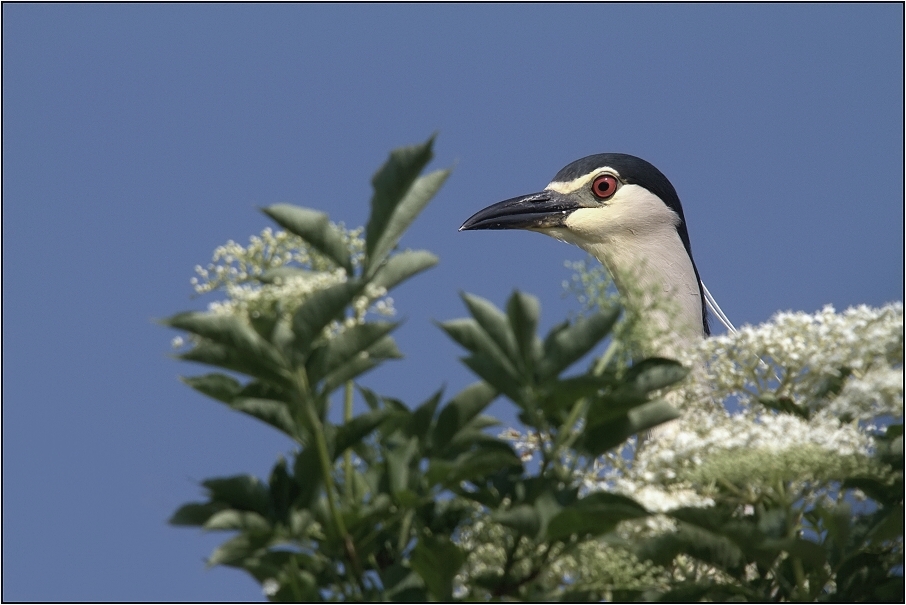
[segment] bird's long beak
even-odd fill
[[[510,229],[542,229],[562,226],[563,222],[570,213],[580,207],[576,202],[561,194],[551,190],[545,190],[540,192],[509,199],[490,206],[476,213],[464,222],[459,231],[468,230],[491,229],[495,230]]]

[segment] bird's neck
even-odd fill
[[[675,229],[671,225],[643,234],[613,233],[597,242],[581,242],[580,246],[601,261],[613,277],[625,306],[640,319],[644,327],[642,348],[645,354],[676,358],[680,352],[696,345],[703,338],[702,305],[698,281],[692,262]]]

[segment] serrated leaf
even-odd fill
[[[371,410],[376,410],[380,408],[380,397],[370,389],[367,388],[360,385],[356,385],[366,403]]]
[[[492,442],[479,443],[475,450],[466,452],[460,455],[453,461],[434,459],[430,461],[427,476],[428,480],[434,485],[439,483],[448,487],[456,487],[463,481],[476,481],[502,469],[511,468],[521,468],[522,464],[519,458],[507,443],[496,440]]]
[[[566,326],[560,325],[550,332],[543,343],[543,356],[538,366],[538,373],[544,379],[556,376],[590,351],[609,334],[621,311],[620,307],[616,306],[586,317],[580,318],[575,322]]]
[[[288,231],[299,236],[319,252],[332,260],[339,266],[346,270],[347,274],[351,274],[353,269],[349,251],[340,231],[331,225],[327,214],[310,209],[287,204],[275,204],[261,210]]]
[[[626,414],[630,422],[630,429],[633,434],[648,430],[663,423],[673,420],[679,417],[680,413],[667,402],[663,400],[657,400],[635,407]]]
[[[385,409],[370,411],[355,417],[348,422],[338,427],[334,440],[333,459],[335,460],[341,456],[346,449],[356,447],[360,442],[372,432],[388,417],[394,412]]]
[[[287,380],[279,371],[255,357],[239,352],[232,348],[213,342],[204,340],[195,344],[189,351],[179,354],[178,358],[187,361],[192,361],[233,371],[264,380],[283,383]]]
[[[894,505],[887,513],[870,531],[868,535],[871,544],[876,545],[880,545],[889,540],[895,540],[902,537],[904,533],[904,509],[903,505]]]
[[[388,291],[411,277],[436,265],[439,260],[437,256],[425,250],[405,250],[391,256],[375,273],[371,281],[376,286],[383,287]]]
[[[393,149],[387,160],[378,170],[372,178],[374,193],[371,203],[371,215],[366,230],[366,251],[370,256],[387,226],[397,206],[409,190],[421,172],[433,157],[433,143],[436,136],[431,136],[425,143]]]
[[[645,359],[633,365],[626,374],[625,380],[641,393],[647,393],[673,384],[681,380],[688,374],[688,370],[677,361],[654,357]]]
[[[269,487],[270,500],[275,519],[285,524],[289,524],[289,515],[290,509],[299,492],[292,477],[288,473],[286,460],[281,457],[272,470],[268,483]]]
[[[391,336],[384,336],[365,351],[357,355],[325,377],[323,383],[322,392],[329,393],[346,382],[355,378],[368,371],[387,359],[398,359],[403,357]]]
[[[467,387],[453,398],[441,411],[438,417],[433,436],[433,445],[435,449],[442,450],[461,429],[467,425],[472,419],[483,411],[497,395],[497,391],[485,382],[478,382]]]
[[[394,498],[398,498],[401,493],[408,490],[410,467],[410,463],[418,448],[418,438],[412,437],[405,444],[391,451],[386,454],[386,460],[390,491]]]
[[[441,602],[451,602],[453,595],[453,582],[460,568],[465,561],[466,555],[459,546],[454,543],[446,536],[430,536],[424,535],[419,541],[412,553],[410,564],[423,580],[428,590],[434,598]]]
[[[623,416],[614,420],[597,424],[586,428],[581,444],[583,448],[589,455],[598,456],[622,443],[631,436],[635,434],[679,417],[679,413],[664,400],[656,400],[633,408]]]
[[[541,521],[539,513],[533,506],[526,504],[519,504],[507,510],[501,511],[496,511],[491,514],[491,519],[496,522],[513,529],[521,534],[530,537],[535,537],[539,532],[541,525]]]
[[[608,380],[601,377],[589,375],[583,375],[567,379],[554,381],[545,386],[540,406],[547,412],[552,413],[557,412],[568,413],[577,400],[597,393],[604,386],[608,384]]]
[[[298,490],[297,504],[304,509],[311,507],[323,483],[318,455],[314,447],[307,447],[297,454],[293,467],[293,477]]]
[[[267,399],[238,397],[228,404],[232,409],[244,413],[270,425],[293,438],[297,438],[296,426],[288,407],[285,402]]]
[[[227,509],[218,512],[210,517],[203,526],[205,530],[233,530],[262,532],[271,530],[270,523],[261,515],[255,512]]]
[[[394,151],[388,163],[380,169],[372,181],[375,191],[372,201],[372,211],[366,230],[366,274],[373,274],[396,244],[403,233],[435,194],[449,175],[450,170],[439,170],[420,177],[416,177],[432,158],[431,147],[433,143],[433,137],[424,145]]]
[[[242,389],[242,384],[231,377],[220,373],[211,373],[206,375],[191,377],[180,377],[181,381],[198,391],[210,397],[225,403],[230,403],[233,399]]]
[[[648,559],[659,565],[668,565],[676,555],[683,553],[715,566],[736,576],[744,568],[745,558],[739,547],[727,538],[688,524],[680,523],[677,532],[667,533],[647,542],[639,552],[640,558]]]
[[[315,292],[299,307],[293,316],[292,323],[292,329],[295,336],[295,347],[300,353],[307,354],[322,331],[332,320],[337,319],[363,288],[358,282],[349,281],[337,284]]]
[[[521,292],[515,291],[507,302],[507,315],[512,332],[515,337],[518,352],[523,365],[529,372],[533,371],[536,359],[541,349],[540,343],[535,334],[537,327],[540,311],[540,303],[536,297]]]
[[[770,409],[797,416],[803,419],[808,420],[810,416],[810,410],[806,407],[797,405],[794,400],[788,397],[777,397],[766,394],[758,397],[758,402]]]
[[[442,391],[436,391],[431,397],[416,408],[410,416],[406,432],[409,435],[417,438],[420,443],[425,443],[431,424],[434,414],[442,396]]]
[[[342,332],[331,339],[312,353],[306,366],[308,370],[309,381],[313,384],[318,382],[324,376],[341,370],[343,365],[347,364],[397,327],[400,324],[393,322],[369,322],[348,327]]]
[[[486,382],[518,404],[522,404],[522,383],[499,363],[497,359],[492,358],[484,352],[478,352],[462,360],[465,365]]]
[[[207,479],[201,483],[209,492],[211,501],[223,503],[236,510],[257,512],[265,516],[268,512],[269,500],[269,493],[267,487],[256,477],[249,475],[238,475],[229,477]]]
[[[166,325],[192,333],[219,345],[225,349],[224,353],[234,359],[239,358],[243,363],[259,372],[264,371],[273,376],[279,376],[280,370],[284,365],[284,361],[278,352],[266,341],[246,322],[236,316],[197,312],[185,312],[173,316],[163,321]],[[204,344],[204,340],[191,350],[179,357],[186,359]]]
[[[461,295],[470,312],[481,328],[491,339],[512,367],[517,368],[519,359],[515,337],[508,321],[507,316],[488,300],[468,293],[462,293]],[[484,351],[489,355],[493,351]]]
[[[495,360],[497,364],[509,374],[515,376],[516,369],[512,362],[503,351],[482,328],[476,320],[469,318],[462,318],[448,321],[438,324],[452,339],[472,353],[482,353]]]
[[[202,526],[210,517],[226,508],[225,504],[214,502],[209,502],[205,503],[191,503],[181,506],[173,515],[169,520],[169,524],[180,526]]]
[[[595,536],[610,532],[620,521],[644,517],[649,514],[644,507],[632,499],[616,494],[604,492],[595,492],[562,509],[550,522],[547,529],[548,539],[565,539],[574,534],[582,536],[588,535]]]
[[[246,532],[236,536],[219,546],[212,554],[207,562],[210,567],[217,565],[240,566],[249,558],[262,553],[262,550],[267,546],[271,535]]]

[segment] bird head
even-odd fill
[[[703,288],[692,257],[690,241],[680,200],[672,184],[657,168],[643,159],[628,154],[604,153],[579,159],[560,170],[546,187],[539,192],[512,198],[484,208],[465,221],[459,230],[504,229],[520,229],[540,232],[583,248],[602,262],[611,274],[624,298],[630,288],[628,282],[677,303],[681,320],[672,324],[684,336],[709,334]]]

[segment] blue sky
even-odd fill
[[[396,339],[407,357],[364,378],[365,385],[415,404],[445,383],[450,394],[473,380],[457,360],[461,352],[431,322],[465,315],[458,291],[472,292],[502,305],[514,287],[540,296],[545,329],[579,306],[563,294],[564,261],[585,258],[581,251],[535,233],[456,231],[464,219],[488,204],[542,188],[563,165],[585,155],[609,151],[632,153],[653,162],[673,182],[683,203],[696,263],[710,290],[736,324],[764,322],[778,311],[879,304],[903,298],[903,5],[790,5],[64,5],[7,3],[2,6],[3,164],[2,282],[3,292],[2,538],[3,600],[261,600],[257,584],[234,569],[205,570],[203,560],[224,537],[165,525],[176,506],[201,497],[198,480],[248,471],[262,476],[290,445],[272,430],[195,394],[176,379],[201,370],[169,359],[171,332],[151,321],[207,302],[190,297],[193,266],[207,263],[214,248],[229,239],[243,242],[270,223],[255,208],[282,201],[318,208],[351,226],[366,220],[372,175],[392,147],[419,142],[438,130],[436,167],[455,166],[453,175],[402,242],[438,253],[441,265],[395,291],[396,308],[406,321]]]

